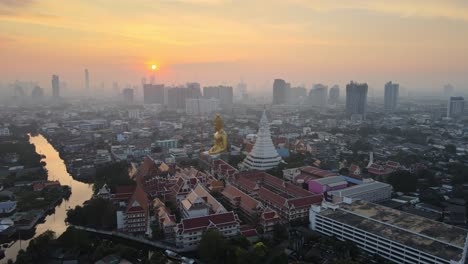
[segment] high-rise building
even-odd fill
[[[89,74],[88,69],[86,69],[84,70],[85,76],[85,85],[86,91],[89,91]]]
[[[130,88],[126,88],[122,90],[123,99],[124,103],[129,104],[133,103],[134,99],[134,90]]]
[[[143,89],[144,103],[147,104],[159,104],[164,105],[165,103],[165,89],[163,84],[144,84]]]
[[[321,84],[315,84],[309,93],[309,96],[312,106],[317,107],[321,109],[325,108],[327,104],[328,90],[328,86]]]
[[[43,98],[44,94],[44,89],[40,88],[42,87],[36,86],[35,86],[31,93],[31,97],[34,99],[39,99]]]
[[[186,107],[186,114],[189,115],[203,115],[210,114],[214,113],[218,111],[220,106],[220,100],[215,98],[205,99],[207,98],[187,98],[185,103]]]
[[[346,87],[346,109],[347,115],[353,119],[365,119],[367,108],[367,97],[368,87],[367,83],[358,83],[351,81]]]
[[[242,100],[246,97],[247,93],[247,84],[245,82],[241,82],[237,85],[236,90],[236,96],[237,100]]]
[[[52,97],[55,98],[59,98],[60,96],[60,85],[59,76],[57,75],[53,75],[52,78]]]
[[[329,93],[329,104],[334,105],[336,105],[338,103],[340,94],[340,89],[338,85],[334,85],[334,86],[330,88]]]
[[[187,97],[188,89],[183,87],[173,87],[167,89],[167,95],[168,103],[167,103],[169,108],[174,110],[179,109],[185,109],[185,100]]]
[[[286,104],[289,95],[288,86],[288,85],[284,80],[280,79],[275,79],[273,85],[273,104],[275,105]]]
[[[266,115],[266,111],[264,109],[260,122],[260,124],[255,143],[251,151],[239,166],[243,169],[252,170],[260,170],[264,171],[276,167],[282,160],[274,146],[271,136],[269,123]]]
[[[289,103],[294,104],[302,103],[305,99],[307,96],[307,91],[305,87],[294,87],[290,89],[289,98]]]
[[[463,115],[465,106],[465,101],[463,97],[459,96],[460,97],[450,97],[448,102],[447,111],[447,117],[457,117]]]
[[[450,84],[446,84],[448,85],[445,85],[443,89],[443,93],[445,98],[448,98],[453,95],[454,91],[454,87]]]
[[[385,84],[384,103],[384,108],[386,112],[394,112],[396,109],[398,104],[399,90],[399,84],[395,83],[392,83],[391,81]]]
[[[201,88],[200,84],[195,82],[191,82],[186,84],[187,90],[186,98],[197,98],[202,96],[201,92]]]
[[[220,100],[220,104],[222,108],[227,109],[231,109],[233,104],[233,88],[229,86],[212,86],[210,87],[204,87],[203,90],[203,96],[208,99],[211,98],[215,98]]]

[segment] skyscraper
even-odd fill
[[[208,99],[213,98],[219,99],[221,107],[225,109],[231,109],[233,104],[233,88],[229,86],[212,86],[210,87],[204,87],[203,90],[203,96]]]
[[[386,112],[394,112],[396,109],[398,104],[399,90],[399,84],[395,83],[392,83],[391,81],[385,84],[384,103],[384,107]]]
[[[309,93],[309,98],[311,102],[312,106],[317,107],[321,109],[325,108],[327,104],[328,88],[328,86],[321,84],[315,84]]]
[[[334,86],[330,88],[329,93],[329,104],[334,105],[336,105],[338,102],[339,101],[340,89],[338,85],[334,85]]]
[[[53,75],[52,78],[52,97],[55,98],[59,98],[60,96],[60,85],[59,76],[57,75]]]
[[[236,96],[237,100],[242,100],[246,97],[247,91],[247,84],[243,81],[239,83],[236,88]]]
[[[40,99],[44,97],[44,89],[40,88],[42,87],[36,86],[35,86],[31,93],[31,97],[34,99]]]
[[[169,108],[174,110],[179,109],[185,109],[185,101],[187,97],[188,89],[184,87],[173,87],[167,89],[167,96],[168,100],[167,104]]]
[[[201,88],[199,83],[196,82],[186,83],[187,90],[187,94],[186,97],[189,98],[198,98],[202,96],[201,92]]]
[[[143,89],[144,103],[147,104],[159,104],[164,105],[165,103],[165,89],[163,84],[154,84],[156,85],[150,84],[144,84]]]
[[[130,88],[126,88],[122,90],[123,99],[124,103],[129,104],[133,103],[134,99],[134,90]]]
[[[307,91],[305,87],[293,87],[290,89],[289,98],[289,103],[294,104],[303,103],[305,99],[306,97],[307,99]]]
[[[447,111],[447,117],[452,117],[450,118],[457,117],[463,115],[465,106],[465,101],[463,97],[459,96],[460,97],[450,97],[448,102]]]
[[[368,87],[367,83],[358,83],[351,81],[346,87],[346,111],[347,115],[353,119],[365,119],[367,108],[367,97]]]
[[[454,87],[450,84],[446,84],[448,85],[445,85],[443,89],[443,93],[444,97],[448,98],[453,95],[454,91]]]
[[[289,93],[288,92],[288,86],[286,82],[284,80],[280,79],[275,79],[273,85],[273,104],[276,105],[285,104],[287,101]]]
[[[90,87],[89,86],[89,74],[88,69],[86,69],[84,70],[85,76],[85,87],[87,92],[88,92]]]

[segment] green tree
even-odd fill
[[[18,254],[16,263],[18,264],[29,263],[33,263],[39,260],[43,259],[47,257],[49,253],[49,247],[51,243],[55,238],[55,232],[48,230],[43,233],[35,238],[31,240],[26,250],[26,251],[21,250]]]
[[[221,233],[215,230],[211,229],[203,233],[198,249],[198,253],[203,261],[209,264],[223,263],[225,262],[226,248],[227,250],[226,240]]]
[[[147,264],[159,264],[166,263],[167,261],[167,259],[161,251],[156,251],[152,254],[151,258],[147,261]]]
[[[67,216],[66,221],[71,224],[83,226],[100,229],[111,230],[115,229],[117,224],[115,214],[116,216],[116,211],[114,206],[112,202],[105,199],[98,198],[91,200],[86,204],[82,207],[77,205],[74,209],[67,210]]]
[[[417,178],[414,174],[413,176],[409,171],[403,170],[400,170],[393,172],[389,175],[388,179],[388,183],[392,185],[395,191],[400,192],[411,192],[416,191],[417,187]]]
[[[129,185],[133,185],[137,184],[129,177],[129,172],[130,164],[125,161],[116,162],[111,164],[106,165],[97,169],[95,176],[93,189],[96,194],[102,186],[106,184],[113,190],[116,186]]]
[[[273,240],[277,242],[281,242],[288,239],[288,233],[287,228],[283,225],[279,224],[275,224],[273,227]]]
[[[456,146],[452,144],[449,144],[445,146],[445,151],[451,154],[456,154]]]

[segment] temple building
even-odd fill
[[[250,170],[260,170],[264,171],[276,167],[282,160],[274,146],[271,137],[269,123],[266,114],[265,109],[260,120],[260,125],[259,130],[257,134],[257,138],[253,147],[251,151],[241,164],[239,165],[241,169]]]

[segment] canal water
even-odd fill
[[[39,235],[48,230],[55,231],[57,238],[66,230],[67,226],[65,223],[67,209],[80,205],[91,198],[93,193],[92,186],[93,185],[80,182],[73,179],[71,175],[67,171],[64,162],[60,157],[58,152],[54,148],[43,135],[37,135],[35,136],[30,136],[30,142],[35,145],[36,152],[46,157],[42,160],[46,162],[46,168],[48,172],[48,180],[52,181],[57,180],[63,185],[67,185],[71,187],[71,195],[68,200],[64,200],[61,204],[55,207],[55,211],[53,214],[46,216],[45,221],[37,225],[34,237]],[[5,249],[5,258],[0,261],[0,263],[6,263],[8,259],[15,260],[20,249],[26,249],[30,240],[18,240],[9,248]]]

